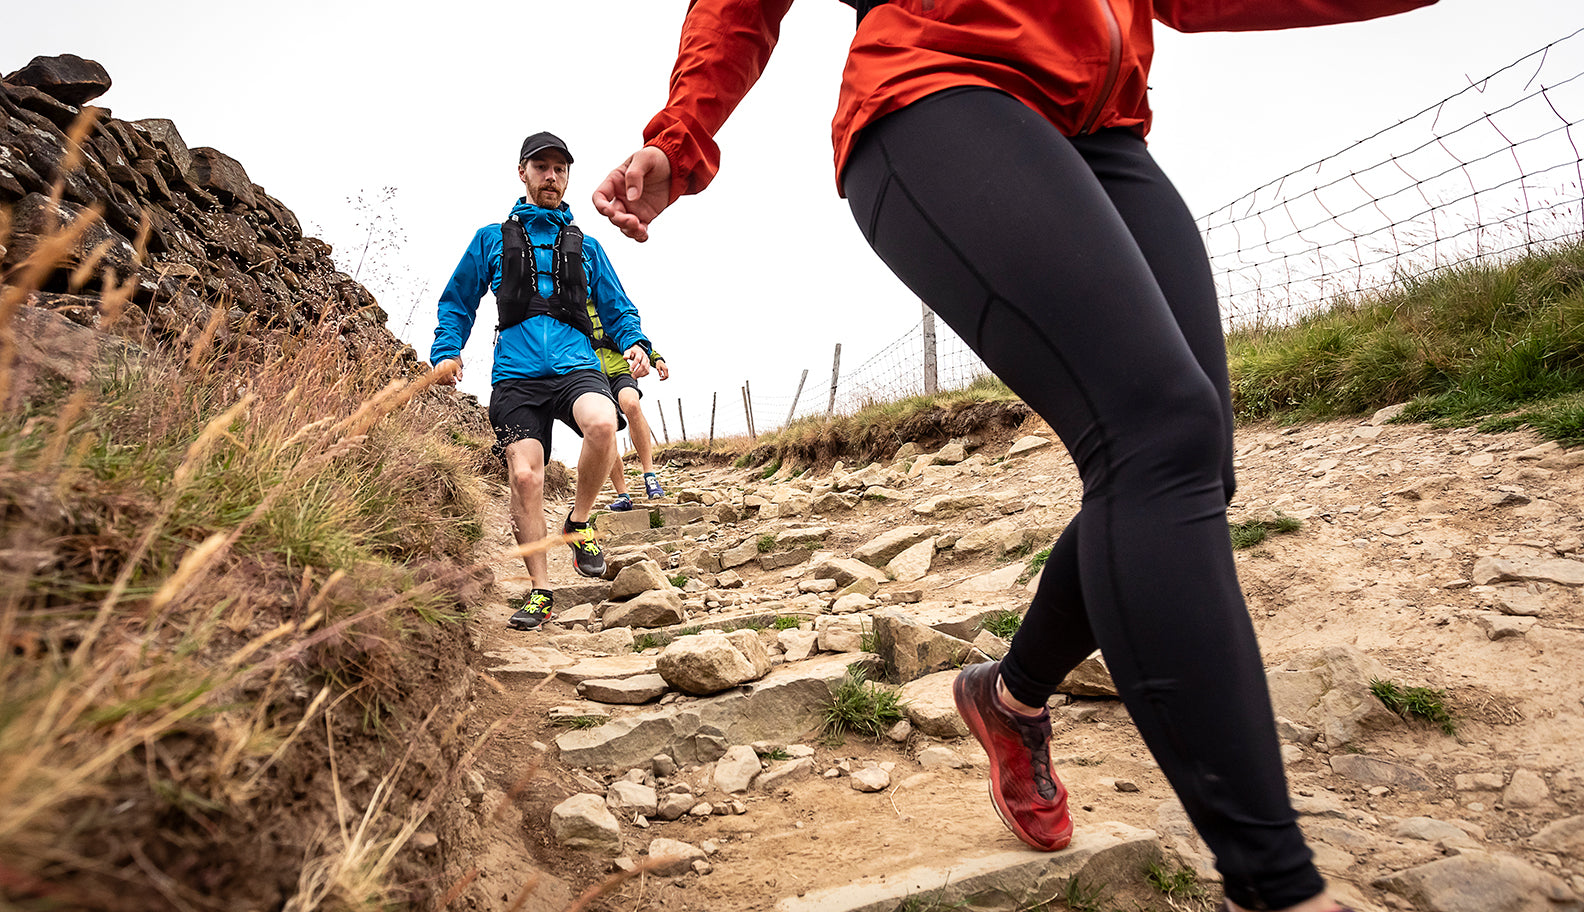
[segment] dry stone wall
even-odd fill
[[[26,305],[52,310],[83,326],[100,327],[105,291],[132,280],[131,304],[116,322],[119,334],[161,341],[204,329],[218,306],[224,310],[222,338],[238,333],[260,339],[321,325],[336,333],[362,354],[388,360],[398,372],[417,369],[417,355],[385,328],[385,314],[369,291],[334,266],[329,245],[306,235],[293,212],[250,179],[242,163],[211,147],[188,148],[176,124],[167,119],[120,120],[105,108],[89,105],[110,87],[111,77],[98,63],[71,55],[37,59],[0,80],[0,286],[15,280],[27,257],[62,226],[93,212],[98,215],[57,266],[31,292]],[[68,136],[83,117],[93,118],[76,156]]]

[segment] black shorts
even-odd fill
[[[602,371],[587,369],[553,377],[503,380],[493,386],[489,407],[489,418],[497,439],[494,452],[503,458],[505,449],[512,444],[527,439],[539,440],[548,459],[551,449],[551,433],[554,420],[560,420],[581,436],[582,432],[573,416],[573,405],[582,394],[596,393],[614,401],[610,385]],[[625,420],[616,408],[618,430],[625,428]]]
[[[613,397],[617,397],[622,389],[630,388],[641,398],[642,394],[636,379],[629,373],[623,373],[609,377],[610,390]]]

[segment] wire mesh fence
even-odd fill
[[[1228,329],[1285,325],[1348,298],[1382,291],[1408,275],[1423,274],[1457,264],[1511,256],[1537,246],[1584,236],[1584,32],[1584,28],[1525,56],[1431,106],[1321,160],[1271,181],[1199,219],[1220,295],[1224,323]],[[717,393],[713,403],[659,402],[664,422],[651,419],[657,433],[694,440],[732,436],[772,430],[804,416],[853,413],[870,404],[967,386],[989,369],[949,327],[927,317],[852,369],[810,370],[801,383],[769,390],[739,389]]]
[[[1261,186],[1198,220],[1211,258],[1227,328],[1284,325],[1345,298],[1384,290],[1401,276],[1428,273],[1457,263],[1504,257],[1541,244],[1577,237],[1584,228],[1584,161],[1580,123],[1584,115],[1584,29],[1533,52],[1431,106],[1336,153]]]

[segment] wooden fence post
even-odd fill
[[[669,437],[663,410],[663,403],[658,403],[657,408],[662,426],[662,432],[665,439],[665,443],[669,444]]]
[[[679,422],[683,441],[686,442],[687,438],[685,427],[685,417],[683,414],[681,400],[679,397],[677,403]]]
[[[931,396],[938,392],[937,355],[935,316],[928,306],[921,303],[923,314],[923,355],[924,393]]]
[[[795,414],[796,407],[806,380],[808,375],[808,370],[804,369],[801,376],[799,384],[795,393],[793,401],[786,420],[786,424],[790,425]]]
[[[718,398],[718,391],[712,394],[712,401],[709,436],[709,441],[707,445],[707,452],[712,452],[713,440],[715,434],[715,424],[716,410]]]
[[[836,343],[829,394],[829,400],[827,410],[827,418],[833,414],[839,374],[839,366],[841,350],[841,343]]]

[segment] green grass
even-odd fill
[[[782,467],[782,461],[780,457],[774,457],[770,462],[765,465],[760,473],[761,480],[767,480],[777,472]]]
[[[1051,547],[1047,547],[1036,553],[1030,560],[1024,573],[1019,576],[1018,581],[1020,585],[1026,583],[1041,571],[1049,558]]]
[[[1068,880],[1063,897],[1063,901],[1071,912],[1104,912],[1107,908],[1104,885],[1086,883],[1077,875]]]
[[[1177,901],[1198,902],[1207,900],[1209,892],[1194,870],[1190,868],[1170,865],[1157,861],[1145,866],[1145,882],[1170,900]]]
[[[578,730],[584,730],[604,725],[610,720],[605,716],[562,716],[552,720],[552,725]]]
[[[822,736],[829,743],[839,743],[848,732],[879,740],[892,725],[904,718],[903,704],[896,690],[870,681],[866,671],[859,665],[849,666],[846,677],[838,686],[823,712]]]
[[[785,750],[781,748],[773,748],[760,754],[760,758],[767,761],[776,762],[785,761],[791,759],[791,755]]]
[[[803,619],[796,616],[781,615],[776,617],[772,624],[773,628],[778,630],[797,629],[801,624]]]
[[[1393,682],[1376,678],[1371,681],[1370,690],[1387,708],[1402,717],[1416,719],[1432,724],[1449,736],[1456,733],[1456,721],[1446,705],[1446,691],[1421,687],[1403,687]]]
[[[1263,542],[1273,533],[1282,534],[1294,532],[1301,528],[1301,522],[1293,517],[1278,513],[1274,520],[1250,520],[1239,523],[1229,523],[1229,532],[1233,549],[1240,550],[1253,547]]]
[[[663,514],[657,510],[649,512],[649,528],[656,529],[662,528],[665,524],[665,520]]]
[[[671,642],[672,638],[666,634],[644,633],[635,636],[631,648],[633,652],[640,653],[649,649],[662,648]]]
[[[776,537],[772,534],[764,534],[759,537],[756,542],[756,547],[759,553],[769,553],[775,549],[776,545]]]
[[[689,581],[689,577],[685,575],[677,575],[668,578],[668,580],[671,585],[679,589],[685,587]]]
[[[1465,264],[1423,276],[1405,278],[1389,292],[1373,298],[1337,301],[1330,309],[1288,326],[1235,331],[1227,339],[1235,409],[1240,420],[1298,421],[1361,414],[1402,401],[1409,404],[1401,419],[1503,431],[1525,426],[1566,445],[1584,444],[1584,243],[1568,242],[1533,251],[1506,263]]]
[[[987,631],[1000,638],[1010,640],[1021,624],[1022,616],[1019,612],[1012,610],[1000,610],[987,615],[980,623],[980,629]]]

